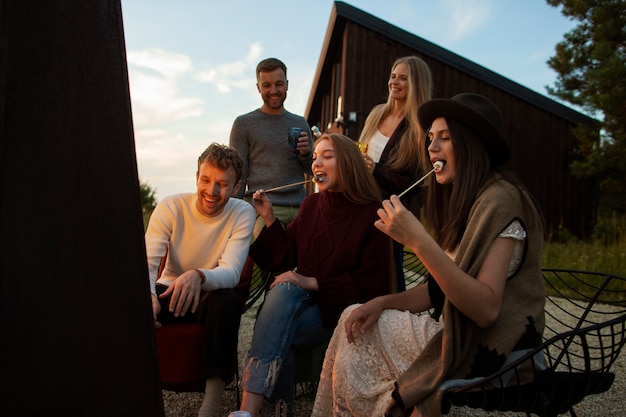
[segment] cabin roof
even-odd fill
[[[342,1],[335,1],[326,34],[307,106],[307,115],[313,103],[322,71],[328,58],[327,54],[331,46],[341,41],[344,25],[349,21],[360,25],[393,41],[439,61],[449,66],[474,77],[507,93],[574,124],[583,124],[592,125],[596,123],[594,119],[509,79],[416,35],[406,31]]]

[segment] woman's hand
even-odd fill
[[[274,280],[270,286],[270,289],[276,285],[280,283],[288,283],[296,285],[301,288],[305,290],[312,291],[318,291],[319,287],[317,281],[314,277],[308,277],[298,273],[294,271],[288,271],[276,276]]]
[[[349,343],[353,343],[356,339],[355,334],[357,335],[366,333],[378,320],[383,310],[382,299],[379,297],[371,300],[353,310],[345,320],[344,325],[347,339]]]
[[[254,207],[257,212],[264,220],[267,227],[268,227],[274,222],[275,218],[271,202],[263,190],[257,190],[253,195],[252,203]]]
[[[372,173],[373,172],[376,165],[376,164],[370,156],[366,154],[364,154],[363,157],[367,167],[370,173]]]
[[[412,246],[410,242],[418,240],[427,233],[421,222],[404,206],[396,195],[392,195],[389,200],[382,201],[382,208],[378,209],[378,214],[380,219],[375,222],[375,226],[380,230],[398,242],[408,246]]]
[[[448,300],[461,312],[480,327],[487,327],[493,324],[499,316],[510,262],[514,246],[514,239],[497,237],[491,245],[476,276],[471,276],[459,268],[432,238],[414,215],[404,207],[397,196],[392,195],[390,199],[382,202],[383,208],[378,210],[379,219],[374,223],[377,228],[395,240],[410,248],[422,262],[439,285]]]

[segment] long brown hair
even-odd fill
[[[324,140],[329,140],[333,145],[335,153],[337,172],[337,179],[339,191],[343,192],[347,199],[352,202],[358,204],[364,204],[372,202],[380,202],[382,198],[378,185],[368,170],[362,155],[354,141],[348,137],[344,135],[332,133],[326,133],[316,140],[315,145]]]
[[[522,201],[529,201],[543,229],[543,215],[537,201],[523,185],[512,171],[500,168],[491,168],[490,158],[483,142],[477,133],[452,119],[446,119],[447,124],[455,155],[456,164],[454,184],[440,184],[432,179],[428,188],[428,193],[425,211],[427,222],[436,240],[443,249],[451,251],[458,245],[465,231],[470,211],[482,187],[493,172],[497,171],[506,180],[517,187],[523,195]],[[425,140],[426,150],[430,141]]]
[[[417,118],[417,111],[419,106],[431,98],[433,87],[431,72],[427,64],[417,56],[407,56],[395,60],[390,71],[390,76],[399,64],[407,65],[409,75],[407,97],[404,117],[408,126],[399,141],[397,149],[390,154],[388,165],[390,169],[400,171],[408,171],[416,175],[420,172],[422,164],[426,162],[428,155],[423,153],[424,135]],[[397,104],[396,100],[388,96],[386,103],[375,106],[368,117],[361,133],[359,141],[368,142],[374,135],[382,120],[395,111]]]

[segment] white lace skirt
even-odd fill
[[[345,335],[344,320],[358,304],[347,308],[343,313],[336,328],[326,353],[317,393],[311,417],[360,417],[383,416],[391,398],[391,393],[394,388],[394,383],[416,358],[433,335],[443,328],[441,323],[433,320],[428,314],[416,315],[405,311],[385,310],[377,322],[367,333],[356,338],[355,343],[349,344]]]

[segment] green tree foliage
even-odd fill
[[[558,73],[554,87],[547,87],[548,93],[576,105],[600,122],[598,127],[580,126],[574,132],[580,143],[580,158],[571,164],[572,173],[581,177],[598,179],[601,199],[600,211],[624,213],[626,206],[626,0],[546,0],[551,6],[560,7],[563,15],[580,22],[574,29],[564,35],[564,40],[557,44],[555,55],[549,59],[548,65]]]
[[[156,189],[154,189],[146,182],[140,181],[140,194],[142,209],[144,215],[152,213],[152,212],[156,206],[157,202],[156,197]]]

